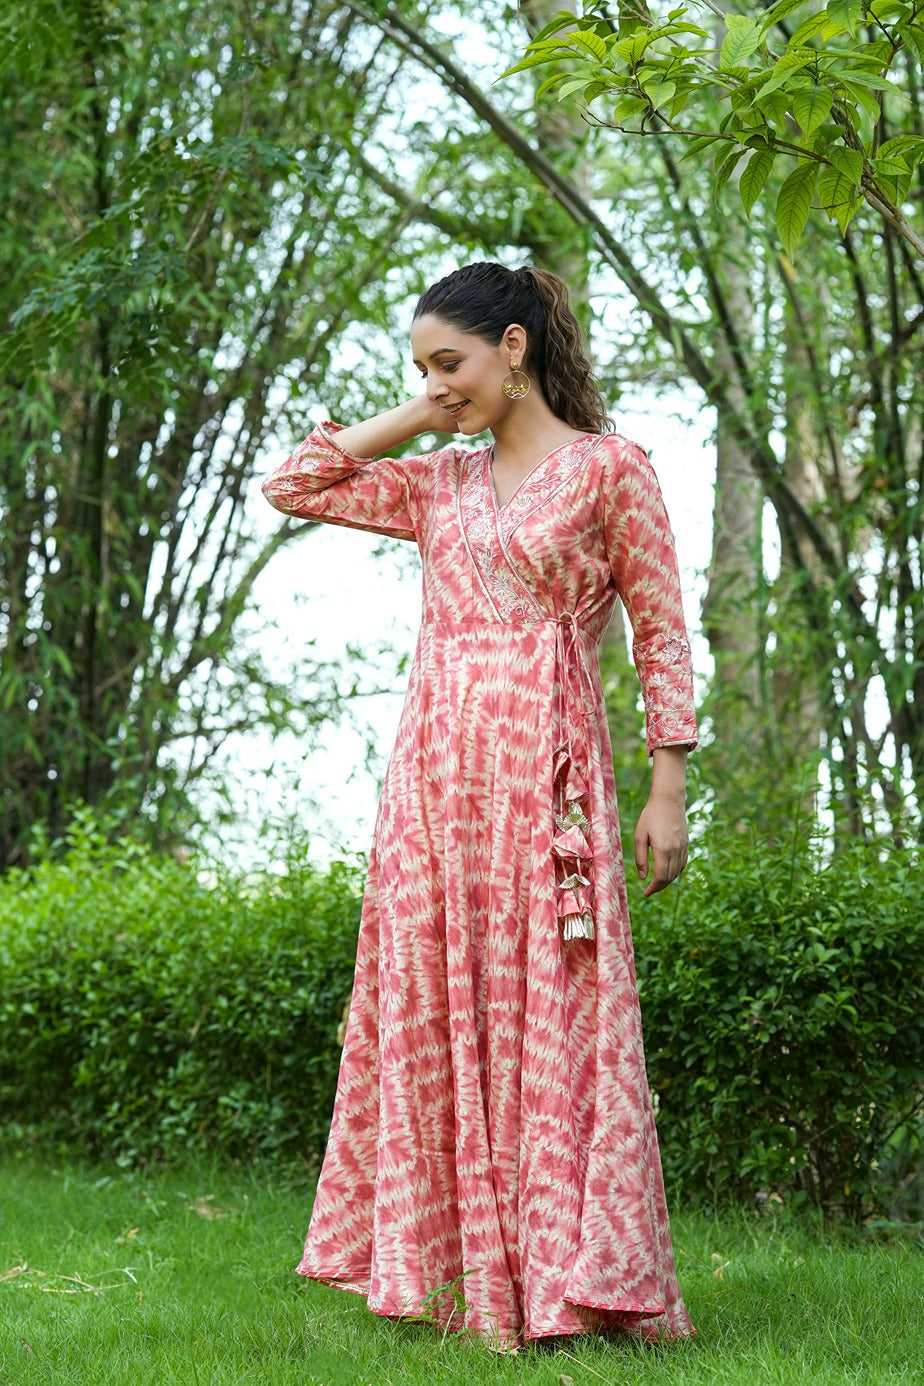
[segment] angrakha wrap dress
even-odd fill
[[[365,461],[340,450],[334,423],[319,427],[263,484],[269,501],[285,513],[416,541],[424,562],[422,626],[375,828],[336,1104],[300,1273],[364,1294],[371,1310],[387,1317],[423,1313],[509,1348],[524,1340],[611,1327],[671,1338],[693,1331],[676,1280],[642,1040],[610,746],[596,651],[618,595],[629,617],[644,698],[648,749],[695,744],[691,667],[673,542],[657,481],[643,451],[619,435],[584,435],[548,453],[502,507],[494,491],[490,451],[449,446],[430,455]]]

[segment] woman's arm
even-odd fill
[[[652,860],[652,879],[643,893],[647,897],[662,890],[681,874],[688,861],[688,837],[685,808],[687,748],[673,746],[654,748],[652,755],[652,780],[649,799],[639,818],[634,837],[635,860],[639,878],[645,880],[649,873],[649,853]]]
[[[426,432],[456,433],[457,427],[451,415],[440,406],[432,402],[424,394],[360,423],[348,426],[339,431],[337,439],[339,446],[346,452],[360,458],[372,458]]]
[[[446,430],[455,425],[449,414],[422,396],[368,420],[345,428],[335,424],[319,425],[299,447],[263,481],[263,494],[272,506],[290,516],[353,527],[404,539],[417,539],[421,485],[434,464],[430,457],[395,461],[384,456],[374,461],[373,457],[425,431]]]
[[[603,506],[610,567],[633,630],[633,652],[642,687],[646,719],[646,742],[652,758],[652,783],[648,801],[640,816],[635,835],[635,859],[640,879],[648,878],[650,857],[653,875],[644,893],[647,897],[665,888],[683,869],[689,856],[685,809],[687,752],[697,743],[692,672],[673,538],[657,479],[643,451],[624,439],[612,439],[613,464]]]

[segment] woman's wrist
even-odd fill
[[[352,456],[363,458],[372,458],[434,428],[433,405],[424,394],[408,400],[392,409],[356,424],[346,426],[337,433],[337,445]]]
[[[686,781],[687,747],[655,747],[652,756],[651,798],[668,798],[684,806],[686,797]]]

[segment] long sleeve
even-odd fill
[[[355,457],[337,446],[336,436],[342,426],[328,422],[317,426],[304,442],[262,482],[263,494],[272,506],[288,515],[361,529],[402,539],[415,540],[418,536],[418,496],[409,464],[422,459],[396,461],[386,457],[373,460]]]
[[[642,687],[646,721],[647,753],[664,746],[695,746],[697,738],[690,645],[687,636],[674,542],[658,481],[642,448],[616,436],[610,442],[613,458],[604,504],[604,520],[610,569],[633,630],[633,657]]]

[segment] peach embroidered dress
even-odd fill
[[[422,624],[403,712],[379,807],[364,901],[353,996],[330,1135],[300,1273],[365,1295],[370,1309],[386,1317],[424,1313],[507,1348],[528,1339],[608,1328],[672,1338],[692,1331],[675,1276],[656,1135],[645,1069],[611,755],[596,650],[618,596],[628,613],[645,701],[648,748],[696,743],[691,669],[672,537],[656,479],[642,450],[618,435],[584,435],[550,452],[501,507],[494,490],[490,451],[449,446],[430,455],[369,461],[348,455],[337,446],[337,424],[319,427],[263,484],[266,496],[281,512],[417,541],[424,561]],[[462,1294],[464,1310],[444,1288],[452,1283]]]

